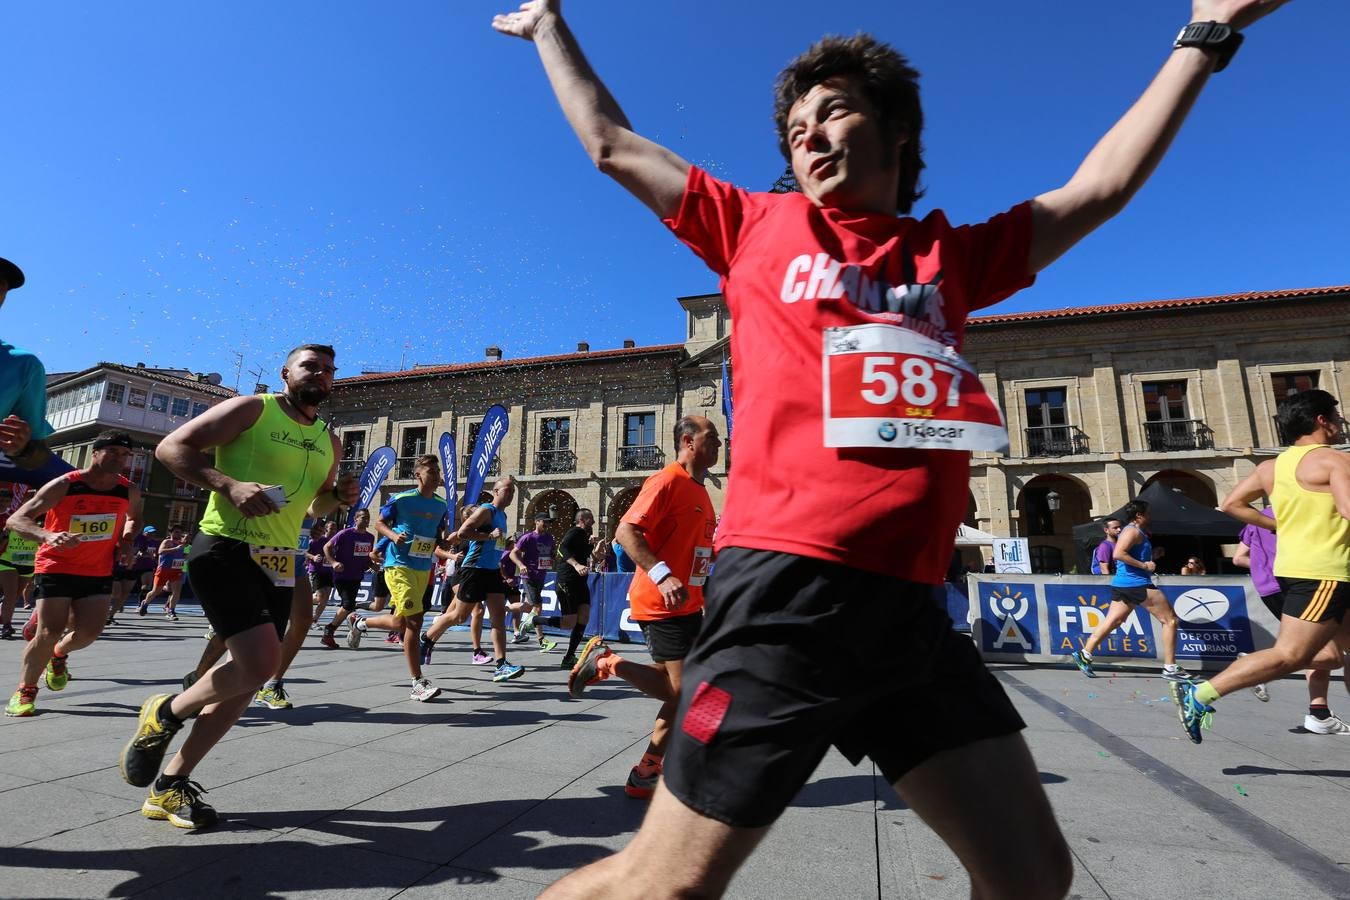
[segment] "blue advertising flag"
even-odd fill
[[[726,422],[726,439],[729,444],[732,437],[732,403],[731,388],[726,357],[724,356],[722,363],[721,378],[721,387],[722,409]]]
[[[486,413],[481,423],[466,475],[466,484],[463,505],[475,504],[485,482],[487,473],[502,441],[509,428],[509,420],[507,412],[501,405],[494,404]]]
[[[10,482],[36,488],[40,488],[55,478],[75,469],[69,463],[56,453],[52,453],[42,465],[34,469],[25,469],[16,465],[4,454],[0,452],[0,482]]]
[[[368,508],[380,486],[393,470],[396,459],[396,452],[390,447],[384,446],[371,453],[359,478],[359,496],[357,502],[349,512],[346,526],[350,527],[354,524],[356,512],[361,509]]]
[[[438,442],[438,448],[442,466],[442,470],[447,502],[453,504],[456,493],[455,486],[457,481],[455,440],[449,432],[442,432]]]

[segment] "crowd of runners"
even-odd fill
[[[286,709],[285,673],[317,621],[322,647],[359,649],[372,631],[400,644],[414,702],[438,696],[425,670],[446,630],[464,623],[488,628],[489,651],[475,635],[474,656],[499,683],[525,674],[507,655],[513,645],[556,651],[543,626],[567,635],[559,660],[574,698],[600,680],[619,678],[656,701],[652,739],[629,773],[625,793],[651,801],[640,831],[623,851],[578,870],[549,889],[552,896],[687,896],[718,896],[832,745],[855,763],[869,757],[909,807],[952,848],[970,875],[973,896],[1063,897],[1073,866],[1011,701],[929,591],[942,580],[965,504],[970,453],[1007,442],[994,405],[959,356],[967,314],[1007,298],[1126,205],[1161,159],[1208,78],[1231,61],[1246,27],[1281,4],[1270,0],[1199,0],[1156,78],[1064,184],[974,226],[952,227],[941,212],[909,218],[924,165],[917,74],[899,53],[866,35],[820,40],[778,76],[774,114],[780,147],[800,190],[785,194],[752,193],[730,185],[637,133],[587,61],[554,0],[532,0],[492,26],[533,44],[563,112],[596,166],[646,206],[717,274],[734,322],[738,461],[719,520],[703,482],[722,442],[712,421],[686,415],[671,434],[676,460],[646,482],[615,536],[636,569],[629,599],[652,659],[642,664],[587,636],[595,518],[582,509],[556,547],[542,520],[512,537],[513,477],[498,478],[488,502],[457,511],[437,492],[443,476],[436,456],[415,460],[415,485],[337,526],[358,497],[355,480],[338,474],[339,443],[320,414],[336,373],[336,350],[317,342],[296,347],[283,362],[281,393],[232,398],[167,435],[154,454],[175,476],[211,492],[197,527],[161,538],[141,522],[140,492],[123,477],[133,442],[125,433],[100,434],[88,467],[56,476],[25,497],[11,491],[4,609],[29,596],[18,582],[33,576],[37,605],[7,715],[32,715],[41,685],[58,693],[70,678],[70,654],[90,644],[134,595],[139,614],[161,598],[172,619],[185,574],[210,626],[205,652],[178,692],[147,697],[119,760],[123,779],[148,789],[144,815],[196,829],[217,821],[193,775],[251,702]],[[1093,675],[1092,649],[1137,605],[1161,621],[1163,660],[1186,734],[1198,744],[1220,697],[1308,667],[1313,720],[1326,722],[1326,678],[1350,643],[1350,458],[1329,448],[1344,427],[1331,394],[1312,390],[1283,402],[1279,417],[1294,446],[1256,469],[1224,503],[1254,531],[1244,537],[1262,594],[1282,619],[1275,647],[1245,656],[1206,682],[1175,665],[1175,616],[1154,583],[1147,506],[1132,505],[1109,554],[1114,606],[1074,663]],[[0,452],[30,471],[50,461],[41,404],[30,394],[32,358],[6,344],[0,363],[24,379],[0,379]],[[24,284],[19,267],[0,260],[0,296]],[[438,570],[449,568],[442,613],[428,617]],[[559,611],[543,616],[544,576],[554,570]],[[369,609],[357,610],[358,586],[374,571]],[[897,428],[918,406],[933,426]],[[305,519],[319,521],[300,550]]]

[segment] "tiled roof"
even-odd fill
[[[1032,321],[1153,311],[1158,310],[1263,301],[1300,297],[1309,297],[1339,294],[1350,294],[1350,286],[1333,286],[1317,288],[1256,292],[1199,297],[1056,309],[972,317],[967,322],[968,327]]]
[[[57,381],[71,380],[102,369],[114,371],[172,385],[178,385],[203,393],[228,398],[237,395],[234,390],[187,377],[189,370],[171,370],[133,367],[113,362],[101,361],[95,365],[77,372],[63,374],[55,381],[49,378],[48,387],[55,387]],[[178,371],[183,371],[183,375],[172,374]]]
[[[578,352],[559,355],[497,360],[487,360],[471,363],[426,366],[395,372],[368,373],[341,379],[334,382],[335,387],[379,381],[462,373],[496,368],[547,365],[589,360],[610,360],[677,352],[684,349],[683,343],[654,346]]]

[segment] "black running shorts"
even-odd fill
[[[51,598],[65,598],[73,600],[79,600],[91,597],[105,598],[111,595],[112,585],[111,575],[103,576],[92,576],[52,573],[38,573],[34,579],[34,597],[38,599]]]
[[[15,572],[19,577],[30,578],[34,575],[34,568],[32,564],[18,564],[11,562],[0,561],[0,572],[9,571]]]
[[[833,744],[854,764],[870,757],[891,784],[935,754],[1021,730],[1025,724],[966,636],[954,632],[950,617],[931,602],[932,587],[814,559],[776,552],[730,548],[719,554],[715,576],[709,579],[704,624],[684,665],[680,706],[665,755],[664,783],[685,805],[706,816],[737,827],[763,827],[775,822]]]
[[[1147,598],[1147,591],[1152,588],[1148,586],[1124,587],[1111,586],[1111,602],[1122,602],[1132,606],[1137,606],[1145,602]]]
[[[356,610],[357,597],[362,582],[353,580],[336,580],[334,584],[334,589],[339,598],[341,608],[349,612]]]
[[[490,568],[467,567],[460,581],[458,599],[461,602],[473,604],[485,601],[489,595],[505,595],[507,591],[498,568]]]
[[[312,589],[315,593],[325,590],[330,589],[334,586],[333,574],[331,570],[319,569],[308,574],[309,581]]]
[[[283,637],[291,612],[295,587],[274,585],[269,576],[252,560],[248,544],[234,539],[199,533],[193,539],[188,557],[188,576],[192,589],[212,627],[220,638],[226,639],[262,624],[273,624],[279,639]]]
[[[524,600],[537,610],[542,608],[542,593],[544,586],[544,579],[524,579],[522,589]]]
[[[688,655],[703,622],[703,612],[701,610],[692,614],[661,619],[637,622],[643,633],[653,662],[667,662],[684,660]]]
[[[1276,619],[1277,621],[1282,618],[1284,607],[1284,595],[1283,591],[1278,591],[1272,594],[1261,596],[1261,601]]]
[[[555,585],[555,590],[561,612],[564,616],[577,614],[582,605],[589,605],[591,601],[588,578],[580,576],[573,578],[558,578]]]
[[[386,599],[390,597],[390,591],[385,580],[384,571],[385,570],[381,569],[375,572],[372,583],[372,593],[374,597],[382,597]]]
[[[1283,614],[1317,624],[1333,619],[1338,623],[1342,622],[1350,602],[1350,582],[1283,577],[1277,576],[1284,598]]]

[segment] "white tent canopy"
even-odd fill
[[[991,546],[996,536],[961,523],[958,528],[956,540],[956,547],[962,547]]]

